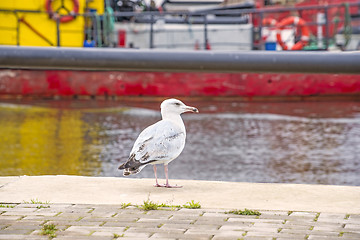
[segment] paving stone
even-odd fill
[[[16,207],[12,208],[1,208],[0,210],[3,212],[31,212],[39,210],[36,207],[32,208],[23,208]]]
[[[48,240],[48,237],[46,236],[40,236],[22,235],[18,235],[14,234],[10,235],[4,234],[0,234],[0,239],[3,240],[34,240]]]
[[[160,223],[160,224],[156,222],[140,222],[142,223],[134,222],[127,222],[129,223],[121,222],[118,223],[114,222],[108,222],[103,225],[103,226],[107,227],[105,226],[112,227],[110,226],[117,227],[138,227],[140,226],[146,228],[154,228],[163,223]]]
[[[343,240],[341,239],[345,240],[349,240],[350,239],[345,239],[341,237],[335,236],[337,237],[332,236],[328,236],[322,235],[324,236],[313,235],[311,235],[307,238],[310,240]]]
[[[190,216],[183,214],[173,214],[171,218],[168,219],[171,220],[196,220],[200,218],[200,216],[198,215],[188,215]]]
[[[136,227],[130,227],[127,231],[126,229],[126,233],[148,233],[152,234],[157,233],[167,233],[182,234],[187,230],[181,229],[166,229],[154,227],[155,228],[144,228],[140,226]]]
[[[272,223],[264,222],[255,222],[252,226],[252,228],[259,228],[274,229],[282,228],[283,224],[281,223],[276,224]]]
[[[286,222],[285,224],[279,225],[280,228],[292,230],[290,229],[306,230],[308,230],[315,225],[309,225],[311,224],[305,225],[299,224]]]
[[[289,216],[290,217],[301,217],[314,219],[316,217],[317,213],[313,212],[291,212]]]
[[[114,237],[98,236],[76,236],[76,238],[73,237],[75,236],[56,236],[58,237],[51,239],[54,240],[112,240],[113,238]],[[123,240],[123,238],[120,239]]]
[[[82,218],[83,218],[87,215],[85,213],[81,214],[77,213],[68,213],[64,212],[56,216],[58,220],[59,219],[75,220]]]
[[[339,232],[332,231],[334,232],[320,231],[312,230],[310,233],[310,235],[322,235],[331,236],[335,237],[333,236],[338,236],[339,234]]]
[[[301,235],[305,236],[311,233],[311,230],[305,229],[306,230],[300,229],[281,229],[280,233],[279,231],[280,235],[285,234],[294,234]]]
[[[219,228],[223,225],[214,224],[216,225],[210,224],[211,225],[207,224],[208,225],[204,224],[191,224],[187,225],[187,228],[190,229],[194,229],[211,230],[219,230]],[[165,223],[164,227],[166,225]]]
[[[281,235],[281,234],[277,236],[276,239],[277,240],[302,240],[306,239],[307,236],[294,234],[285,234]],[[243,240],[249,239],[247,238]]]
[[[190,239],[205,240],[209,240],[214,237],[212,235],[204,234],[184,234],[160,233],[155,233],[149,238],[152,239],[158,239],[162,238],[169,239]]]
[[[225,225],[221,226],[218,230],[222,232],[231,231],[248,231],[250,229],[250,225],[245,224],[243,225]]]
[[[227,231],[225,232],[221,232],[217,234],[216,233],[212,239],[213,240],[230,239],[239,239],[244,238],[245,234],[246,235],[245,231]]]
[[[51,220],[55,218],[55,216],[50,217],[48,216],[44,217],[46,216],[40,216],[33,215],[29,216],[24,216],[20,219],[24,221],[40,221]]]
[[[29,234],[33,231],[35,230],[29,229],[9,229],[9,227],[5,229],[0,231],[0,235],[5,235],[3,234],[7,235],[16,234],[14,235],[23,234]]]
[[[9,212],[4,212],[4,213],[0,215],[0,219],[1,219],[7,216],[19,216],[30,215],[34,215],[30,213],[34,212],[32,211],[27,212],[25,211],[7,211]]]
[[[191,227],[195,227],[193,225],[187,224],[174,224],[167,222],[165,224],[160,227],[163,229],[179,229],[184,230],[185,233],[185,230]]]
[[[211,212],[206,212],[201,216],[206,217],[213,217],[220,218],[224,219],[229,217],[229,214],[225,214],[223,211],[223,213]]]
[[[169,218],[169,216],[165,215],[161,215],[155,214],[157,215],[153,214],[149,215],[147,214],[145,214],[138,217],[141,219],[153,219],[164,220],[168,220]]]
[[[151,234],[149,233],[138,233],[125,231],[124,234],[125,237],[133,237],[145,239],[150,237]]]
[[[344,228],[339,224],[340,225],[328,226],[330,225],[322,226],[316,225],[314,226],[313,231],[317,231],[332,232],[339,232],[344,231]]]
[[[244,222],[255,223],[255,221],[258,219],[252,218],[239,218],[231,216],[231,217],[228,218],[226,222],[230,223],[231,222],[236,222],[236,223],[240,222]]]
[[[198,220],[194,219],[196,220],[192,219],[187,219],[189,220],[185,219],[179,220],[170,219],[166,221],[166,223],[173,224],[193,224]]]
[[[93,237],[108,237],[115,238],[113,237],[118,235],[114,235],[117,234],[119,235],[117,236],[124,236],[124,235],[123,231],[120,235],[120,233],[104,232],[94,232],[94,233],[90,235]]]
[[[37,224],[35,225],[20,224],[14,225],[12,223],[12,225],[6,228],[6,230],[20,230],[18,229],[25,230],[35,230],[40,228],[43,227]]]
[[[350,230],[358,232],[360,232],[360,224],[354,224],[348,223],[350,224],[346,224],[344,228],[346,232],[347,231],[351,231]]]
[[[354,233],[348,232],[344,232],[343,237],[342,235],[343,239],[354,238],[360,239],[360,233]]]
[[[276,237],[277,235],[278,234],[273,232],[259,231],[253,231],[251,230],[247,232],[246,236],[250,237],[251,236],[267,237]]]

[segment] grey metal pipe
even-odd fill
[[[327,73],[360,74],[360,52],[303,52],[283,51],[279,52],[267,51],[239,51],[235,52],[225,51],[175,51],[153,50],[86,48],[62,48],[40,47],[0,47],[0,68],[33,69],[57,69],[80,70],[100,70],[107,71],[111,70],[128,71],[154,71],[177,72],[264,72],[303,73]]]

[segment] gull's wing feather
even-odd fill
[[[145,164],[156,161],[168,161],[172,160],[178,156],[184,148],[186,135],[184,131],[177,125],[170,121],[166,120],[162,120],[143,130],[135,142],[130,154],[130,159],[132,155],[137,160],[142,164]]]

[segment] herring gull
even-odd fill
[[[162,120],[148,127],[142,131],[135,142],[128,159],[126,163],[122,164],[118,169],[123,170],[123,175],[126,176],[139,173],[145,166],[149,164],[153,165],[154,173],[156,181],[154,187],[165,187],[169,188],[174,187],[182,187],[180,186],[170,186],[168,179],[168,164],[179,156],[185,146],[186,132],[185,126],[180,115],[185,112],[199,112],[197,108],[185,105],[184,103],[176,99],[167,99],[160,104]],[[164,164],[164,168],[166,179],[166,185],[161,185],[158,183],[156,170],[156,164]]]

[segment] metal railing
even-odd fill
[[[296,73],[335,73],[360,74],[360,52],[301,52],[249,51],[239,52],[181,51],[170,51],[123,49],[114,49],[98,48],[94,49],[82,48],[58,48],[36,47],[17,47],[0,47],[0,68],[31,69],[52,69],[75,70],[128,71],[140,71],[185,72],[269,72]]]

